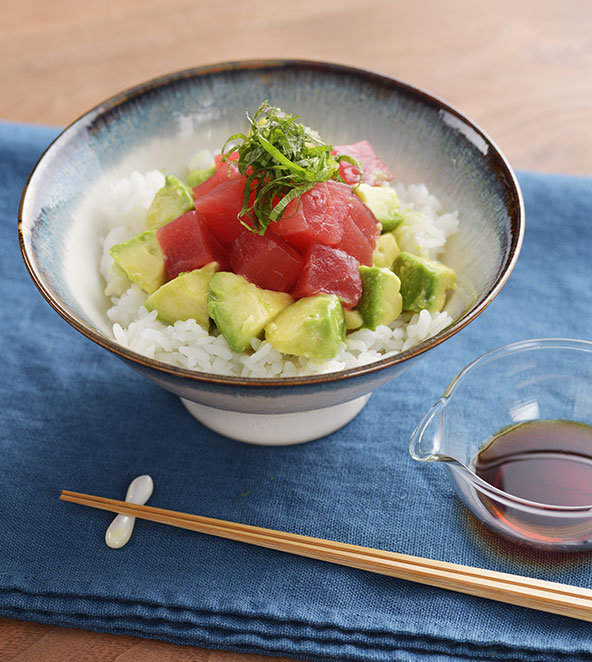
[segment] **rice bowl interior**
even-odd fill
[[[192,319],[180,321],[168,326],[158,320],[156,311],[148,312],[144,306],[147,296],[135,283],[120,296],[110,296],[111,305],[105,312],[112,326],[112,336],[121,345],[139,354],[183,368],[224,375],[255,378],[304,376],[345,370],[397,354],[436,334],[451,323],[453,317],[446,311],[430,313],[426,310],[416,313],[404,313],[389,325],[381,325],[375,331],[365,328],[349,333],[336,357],[329,359],[314,359],[282,354],[266,341],[255,337],[251,342],[251,352],[234,352],[221,334],[209,332]],[[164,174],[157,170],[142,174],[137,172],[111,183],[98,213],[105,215],[104,223],[111,229],[100,241],[102,250],[99,267],[108,289],[114,277],[111,268],[113,261],[109,251],[114,244],[128,240],[145,229],[146,212],[157,190],[164,185]],[[405,214],[404,230],[398,234],[402,250],[422,250],[431,259],[439,259],[445,251],[447,239],[457,233],[459,220],[457,211],[444,212],[441,203],[424,184],[406,186],[399,183],[395,188]]]

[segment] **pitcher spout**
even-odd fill
[[[442,412],[448,399],[442,396],[430,409],[415,429],[411,437],[409,449],[411,455],[415,460],[424,461],[455,461],[446,455],[442,447]]]

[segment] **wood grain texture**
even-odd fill
[[[188,0],[18,0],[0,0],[0,119],[64,126],[107,97],[129,86],[175,70],[215,62],[249,58],[286,57],[327,60],[377,70],[420,86],[443,98],[477,122],[496,142],[515,168],[592,175],[592,37],[592,4],[587,0],[498,0],[489,3],[470,0],[300,0],[296,3]],[[121,637],[0,619],[0,661],[79,660],[134,662],[158,660],[189,660],[215,662],[250,662],[279,659],[210,651],[127,637]]]
[[[284,658],[245,654],[239,654],[226,651],[212,651],[195,647],[178,646],[163,642],[126,636],[117,636],[74,629],[63,628],[0,618],[0,662],[192,662],[295,662]]]
[[[588,124],[592,107],[592,7],[589,0],[533,0],[484,2],[425,0],[354,0],[301,0],[295,3],[250,2],[248,12],[242,0],[227,0],[215,3],[202,0],[86,0],[83,4],[75,0],[26,0],[17,3],[0,1],[0,118],[63,126],[105,98],[133,84],[179,69],[213,62],[256,57],[299,57],[335,61],[381,71],[430,90],[468,114],[489,134],[517,168],[592,175],[592,133]]]

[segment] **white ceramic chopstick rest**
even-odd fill
[[[129,541],[134,527],[136,517],[119,514],[114,519],[108,528],[105,535],[105,542],[111,548],[118,548],[122,547]],[[153,493],[153,483],[152,478],[148,475],[142,475],[135,478],[130,484],[124,501],[140,505],[144,505]]]

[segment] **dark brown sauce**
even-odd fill
[[[475,473],[488,483],[511,495],[542,504],[558,506],[592,506],[592,426],[567,420],[537,420],[514,425],[498,432],[480,452],[472,463]]]

